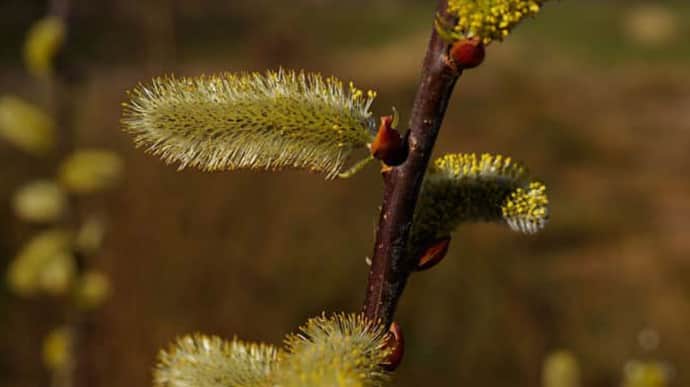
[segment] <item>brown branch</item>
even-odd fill
[[[384,195],[377,231],[365,302],[363,308],[365,314],[368,318],[376,320],[380,319],[387,325],[392,322],[397,303],[404,289],[408,277],[417,263],[404,256],[405,248],[412,222],[416,203],[422,181],[451,95],[460,72],[448,62],[446,55],[449,46],[438,35],[434,27],[428,46],[422,69],[421,78],[411,113],[409,139],[409,153],[405,162],[397,167],[388,167],[383,169]],[[440,0],[437,9],[437,13],[445,13],[447,0]]]

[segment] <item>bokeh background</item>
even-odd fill
[[[465,72],[455,92],[435,152],[501,152],[523,161],[550,189],[552,220],[542,234],[527,238],[495,224],[465,225],[454,236],[449,255],[439,267],[411,278],[397,314],[406,336],[406,357],[395,379],[395,386],[540,386],[543,361],[555,351],[566,349],[578,359],[584,386],[620,386],[631,360],[659,361],[674,386],[690,386],[690,154],[690,4],[686,1],[640,1],[564,0],[547,5],[538,18],[521,25],[505,43],[492,45],[481,69]],[[93,328],[84,347],[90,361],[93,386],[149,386],[156,352],[178,335],[196,331],[279,344],[283,335],[322,311],[357,311],[363,299],[381,191],[378,169],[372,166],[352,179],[330,182],[306,173],[203,173],[191,170],[178,171],[137,149],[119,127],[120,105],[127,89],[158,74],[194,74],[287,67],[332,74],[378,91],[376,114],[388,114],[395,105],[407,119],[433,15],[435,1],[389,0],[314,0],[74,1],[75,13],[66,54],[79,68],[80,83],[74,92],[76,145],[114,149],[124,158],[126,171],[122,186],[99,199],[80,204],[108,214],[109,229],[102,252],[92,264],[110,275],[114,291],[105,306],[92,314]],[[41,339],[65,317],[51,298],[22,298],[11,293],[3,283],[0,292],[0,385],[21,387],[48,385],[48,376],[41,363]],[[3,0],[0,4],[0,92],[45,102],[44,87],[26,74],[20,53],[27,28],[46,13],[46,1]],[[0,266],[3,270],[35,229],[14,218],[10,205],[13,192],[22,183],[54,172],[56,156],[34,158],[0,141]]]

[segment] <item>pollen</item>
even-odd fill
[[[526,18],[536,15],[547,0],[449,0],[447,12],[457,20],[453,25],[448,26],[446,22],[440,21],[436,24],[441,28],[441,34],[453,40],[459,40],[465,38],[478,38],[486,44],[496,40],[501,41],[510,34],[514,27]]]
[[[448,237],[461,223],[485,221],[506,223],[513,231],[531,234],[536,233],[544,227],[549,217],[548,202],[545,185],[539,182],[531,181],[526,167],[522,164],[502,155],[492,154],[450,154],[437,159],[430,168],[424,181],[414,220],[409,246],[410,254],[414,254],[432,241]]]

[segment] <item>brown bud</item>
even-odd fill
[[[472,38],[474,39],[466,39],[455,42],[450,49],[450,56],[459,69],[470,69],[479,66],[483,61],[485,57],[485,47],[480,39]]]
[[[381,123],[378,132],[370,147],[372,155],[386,164],[390,166],[396,166],[402,164],[405,160],[407,156],[407,148],[405,142],[401,137],[399,132],[392,127],[393,116],[382,116]]]
[[[397,322],[393,322],[390,326],[386,342],[386,346],[392,350],[388,357],[386,362],[381,366],[388,371],[395,371],[402,361],[404,353],[404,337],[400,326]]]
[[[423,251],[421,256],[418,262],[416,270],[419,271],[423,271],[431,268],[438,264],[441,260],[445,257],[448,250],[450,241],[450,237],[446,237],[437,240],[428,245]]]

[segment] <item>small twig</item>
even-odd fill
[[[446,60],[448,45],[439,36],[433,27],[422,70],[421,77],[411,113],[409,139],[409,153],[405,162],[398,167],[384,168],[382,173],[384,182],[384,196],[377,231],[365,302],[363,308],[365,314],[368,318],[382,321],[387,325],[392,322],[397,303],[403,291],[408,277],[417,263],[405,258],[404,252],[413,218],[416,202],[429,159],[451,95],[460,72]],[[437,7],[437,13],[444,14],[447,6],[447,0],[440,0]]]

